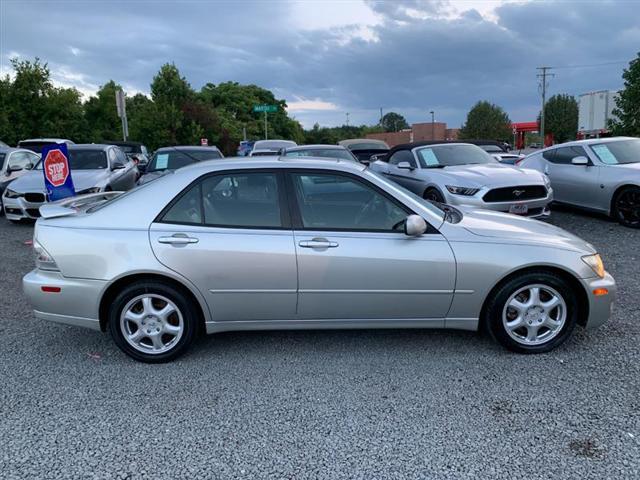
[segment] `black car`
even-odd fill
[[[363,138],[365,139],[349,139],[338,142],[338,144],[346,148],[352,152],[361,163],[368,165],[372,160],[372,156],[378,156],[386,154],[389,150],[389,147],[387,143],[380,140]]]
[[[138,182],[139,185],[149,182],[167,172],[198,162],[207,160],[225,158],[220,150],[214,146],[172,146],[170,147],[164,147],[156,150],[148,165],[144,175],[142,175]]]
[[[139,142],[129,141],[104,141],[103,143],[120,147],[130,159],[132,159],[137,166],[140,173],[144,173],[149,162],[149,153],[147,147],[143,144]]]

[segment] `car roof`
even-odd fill
[[[358,138],[354,139],[346,139],[338,142],[338,144],[342,146],[347,147],[353,144],[362,143],[372,143],[380,145],[380,146],[388,149],[389,147],[387,143],[382,140],[370,138]]]
[[[22,148],[18,148],[6,146],[0,146],[0,153],[10,153],[14,151],[27,151],[31,153],[35,153],[30,150]]]
[[[620,136],[618,137],[605,137],[588,139],[576,140],[550,146],[545,148],[545,149],[557,148],[562,146],[585,145],[613,142],[629,140],[637,140],[637,137],[630,137]]]
[[[72,141],[67,139],[57,138],[33,138],[31,139],[24,139],[19,141],[19,143],[28,142],[40,142],[61,143],[65,143],[74,144],[76,143]]]
[[[121,146],[143,146],[143,142],[129,141],[114,141],[106,140],[102,142],[103,144]]]
[[[202,170],[201,174],[214,170],[266,168],[285,168],[324,169],[336,168],[342,170],[364,171],[366,166],[351,160],[339,159],[324,157],[288,157],[273,155],[271,156],[249,157],[227,157],[223,159],[202,161],[188,165],[179,169],[175,172],[185,171]]]
[[[323,149],[344,150],[348,150],[344,146],[340,145],[324,144],[314,144],[310,145],[299,145],[294,147],[286,148],[286,152],[295,151],[311,150],[318,149]]]
[[[171,146],[158,148],[155,152],[170,151],[183,151],[188,150],[203,151],[214,150],[219,151],[218,146],[193,146],[184,145],[180,146]]]
[[[103,151],[113,147],[113,145],[101,144],[72,144],[67,146],[68,150],[101,150]]]
[[[461,141],[442,140],[438,141],[423,141],[413,142],[402,144],[397,145],[393,147],[389,153],[401,150],[412,150],[415,148],[424,146],[447,145],[469,145],[471,142]]]

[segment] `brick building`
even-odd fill
[[[425,122],[412,124],[411,128],[397,132],[389,132],[368,134],[367,138],[382,140],[392,147],[399,144],[417,141],[440,140],[457,140],[459,129],[453,128],[447,128],[447,124],[443,122]]]

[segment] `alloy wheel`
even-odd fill
[[[616,203],[616,210],[619,220],[623,223],[630,226],[640,226],[640,189],[633,188],[623,191],[618,197]]]
[[[541,345],[556,337],[562,330],[567,318],[567,306],[565,300],[555,289],[543,284],[532,284],[519,289],[509,297],[503,309],[502,320],[505,330],[510,337],[520,344],[528,346]]]
[[[141,352],[154,355],[165,353],[175,347],[184,333],[185,325],[182,314],[174,302],[161,295],[149,293],[135,297],[125,305],[120,316],[120,328],[125,340],[135,349]]]

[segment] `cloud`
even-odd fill
[[[10,52],[20,52],[21,58],[39,57],[50,64],[55,81],[73,85],[87,93],[112,79],[134,92],[148,92],[150,81],[163,63],[174,62],[194,87],[231,80],[265,86],[287,101],[291,110],[304,125],[344,123],[348,111],[351,123],[377,123],[380,109],[402,113],[411,121],[425,121],[433,109],[438,119],[458,127],[474,102],[485,99],[503,106],[515,121],[534,120],[540,106],[535,66],[545,65],[562,66],[631,60],[637,53],[640,37],[636,5],[632,2],[571,2],[567,1],[509,2],[494,0],[482,3],[459,0],[280,2],[247,1],[240,3],[204,1],[162,2],[62,1],[54,3],[4,1],[0,25],[0,68],[8,72]],[[556,69],[549,92],[577,94],[586,91],[620,87],[623,63],[605,67]]]

